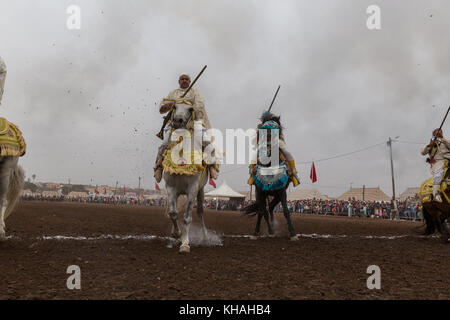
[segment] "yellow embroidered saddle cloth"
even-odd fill
[[[22,133],[16,125],[10,122],[3,118],[0,118],[0,156],[7,156],[20,157],[24,155],[26,151],[26,144],[22,135]]]
[[[162,163],[163,169],[165,172],[169,172],[170,174],[189,175],[193,175],[200,171],[204,170],[206,168],[202,163],[202,152],[193,150],[184,151],[182,150],[178,151],[174,151],[174,154],[172,156],[172,151],[173,145],[170,145],[164,153],[164,159]],[[190,157],[190,163],[188,160]]]
[[[433,201],[433,178],[429,178],[422,183],[418,193],[418,196],[421,202],[424,203]],[[443,202],[450,203],[450,194],[449,185],[447,181],[443,181],[440,186],[440,190],[439,190],[443,196],[442,198]]]

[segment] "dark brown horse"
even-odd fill
[[[423,210],[422,210],[426,225],[426,230],[422,233],[425,235],[429,235],[434,234],[436,230],[441,234],[441,238],[444,243],[447,243],[449,238],[449,231],[447,225],[447,220],[450,214],[450,204],[446,200],[447,197],[450,198],[450,191],[448,187],[445,193],[447,193],[442,197],[443,201],[442,203],[434,201],[432,197],[432,179],[428,179],[421,184],[420,190],[418,195],[421,201]]]
[[[256,239],[259,234],[261,221],[264,217],[268,227],[269,236],[274,236],[273,223],[273,211],[276,205],[281,202],[285,218],[287,223],[291,241],[299,240],[293,227],[289,210],[287,206],[287,195],[286,190],[290,182],[287,173],[283,173],[282,168],[280,173],[270,174],[270,170],[281,170],[275,164],[269,163],[264,165],[260,163],[259,158],[261,152],[259,142],[259,130],[257,138],[258,150],[258,164],[252,174],[256,191],[256,203],[248,206],[243,209],[244,213],[254,216],[257,215],[257,223],[253,234],[252,239]],[[280,118],[266,111],[261,118],[261,123],[257,129],[267,129],[267,150],[263,151],[270,157],[271,153],[271,135],[274,130],[278,130],[279,136],[282,136],[282,127],[280,122]],[[262,175],[256,172],[262,168],[267,169],[271,178],[266,178]],[[270,196],[273,198],[269,206],[269,213],[267,210],[267,202]],[[270,220],[269,218],[270,211]]]
[[[448,219],[450,212],[450,204],[446,203],[440,203],[434,201],[422,203],[423,209],[423,215],[425,220],[426,226],[425,230],[424,235],[430,235],[438,231],[441,235],[441,240],[445,243],[447,243],[449,238],[449,232],[446,220]]]

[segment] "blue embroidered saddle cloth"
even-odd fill
[[[256,175],[253,177],[255,185],[261,189],[265,191],[272,191],[279,190],[285,188],[288,182],[289,178],[286,165],[282,162],[279,166],[266,167],[259,165],[257,167]]]

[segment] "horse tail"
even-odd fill
[[[7,202],[7,207],[5,213],[5,220],[15,208],[19,201],[20,195],[24,185],[25,176],[23,168],[19,165],[17,165],[11,174],[9,182],[8,191],[6,196]]]
[[[242,209],[243,213],[247,215],[254,216],[258,213],[257,212],[258,207],[257,203],[253,203],[253,204],[247,206]]]

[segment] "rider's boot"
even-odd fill
[[[210,177],[215,180],[218,178],[218,171],[216,167],[216,165],[212,165],[209,167],[210,173]]]
[[[440,185],[433,185],[433,197],[434,201],[441,203],[442,203],[442,199],[440,194],[439,191]]]
[[[154,172],[154,177],[157,183],[160,183],[162,179],[163,168],[162,163],[163,159],[161,155],[159,154],[158,153],[157,159],[155,163]]]
[[[158,168],[154,168],[154,177],[157,183],[160,183],[162,179],[162,175],[163,169],[162,167],[156,167]]]
[[[250,185],[253,185],[254,183],[253,175],[254,177],[256,174],[256,166],[255,164],[251,164],[249,170],[250,178],[249,178],[247,183]]]
[[[298,186],[300,184],[299,180],[297,176],[297,171],[295,165],[295,161],[293,160],[289,161],[288,162],[288,166],[290,170],[290,177],[292,181],[294,187]]]

